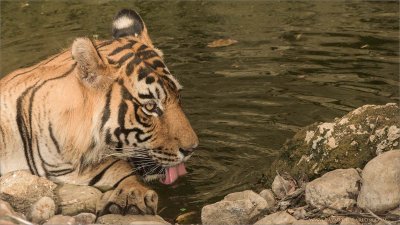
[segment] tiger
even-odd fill
[[[77,37],[69,48],[30,67],[17,70],[0,79],[0,175],[17,170],[28,170],[32,174],[46,178],[55,182],[96,187],[104,193],[96,208],[96,214],[101,215],[112,213],[123,214],[157,214],[158,194],[148,186],[147,182],[157,180],[166,185],[172,184],[181,176],[187,173],[184,163],[191,157],[199,142],[198,137],[182,109],[181,100],[182,86],[165,65],[162,51],[154,47],[144,22],[136,11],[129,9],[122,9],[115,16],[112,22],[112,40],[99,40],[82,37]]]

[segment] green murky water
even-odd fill
[[[76,36],[97,36],[101,39],[110,37],[110,24],[114,14],[121,8],[134,8],[141,14],[147,24],[151,36],[156,46],[164,51],[167,65],[185,87],[183,98],[185,110],[199,136],[201,145],[188,165],[190,174],[171,187],[164,187],[152,184],[161,197],[162,216],[172,219],[184,211],[199,210],[205,204],[219,200],[228,193],[249,188],[269,165],[285,140],[301,127],[317,121],[330,120],[364,104],[380,104],[399,101],[399,2],[361,2],[329,1],[287,2],[257,1],[211,2],[203,1],[189,2],[135,1],[102,1],[72,2],[68,1],[8,2],[1,1],[1,76],[18,68],[31,65],[69,46]],[[207,43],[220,38],[230,38],[240,41],[234,45],[222,48],[206,48]],[[194,221],[199,222],[199,212]]]

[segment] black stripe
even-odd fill
[[[112,88],[111,88],[106,95],[106,102],[104,108],[102,117],[101,122],[100,130],[102,131],[105,124],[108,120],[110,117],[111,112],[110,111],[110,104],[111,100]]]
[[[137,49],[137,53],[138,52],[145,50],[148,46],[147,46],[143,44],[144,45],[142,45]]]
[[[143,79],[149,75],[152,71],[145,67],[141,67],[140,69],[139,67],[138,76],[138,81],[142,80]]]
[[[153,92],[152,94],[149,90],[149,94],[142,94],[138,93],[138,97],[144,99],[154,99],[154,97]]]
[[[117,62],[120,66],[121,65],[128,59],[134,56],[135,54],[131,52],[129,53],[128,53],[120,58]]]
[[[55,137],[53,132],[51,123],[49,123],[48,129],[51,139],[52,140],[54,145],[55,145],[56,149],[59,154],[61,153],[59,144],[58,143],[58,142]]]
[[[69,168],[71,169],[65,169],[50,171],[48,171],[48,175],[51,176],[56,176],[54,177],[62,176],[68,174],[69,174],[75,171],[73,168]]]
[[[145,51],[137,52],[137,57],[142,58],[140,59],[145,60],[155,57],[159,57],[159,56],[155,51],[151,50],[147,50]]]
[[[35,83],[35,84],[28,88],[19,96],[17,100],[16,113],[16,120],[18,128],[23,144],[24,149],[24,153],[29,169],[32,174],[35,174],[34,167],[34,166],[31,160],[32,156],[30,151],[29,150],[29,146],[30,138],[28,134],[28,130],[26,124],[23,113],[23,101],[25,97],[31,89],[35,88],[34,87],[38,82]]]
[[[96,49],[100,49],[101,48],[109,45],[113,43],[115,40],[107,40],[109,41],[105,41],[96,46]]]
[[[143,61],[140,58],[136,57],[128,63],[126,67],[126,74],[128,77],[131,73],[132,74],[133,71],[136,65],[137,65],[141,62]]]
[[[91,186],[95,185],[97,182],[101,180],[101,179],[104,175],[106,171],[110,168],[117,162],[119,162],[119,160],[117,160],[113,162],[106,167],[98,174],[93,178],[90,181],[88,185]]]
[[[129,43],[122,46],[118,47],[112,51],[109,55],[110,56],[116,55],[117,54],[122,51],[126,49],[129,49],[133,47],[133,46],[136,42],[137,41],[130,40]]]
[[[118,186],[122,181],[131,176],[135,175],[135,172],[133,172],[129,174],[120,179],[120,180],[113,185],[113,189],[115,189],[117,186],[118,188]]]
[[[38,139],[37,137],[35,138],[36,142],[36,146],[38,153],[40,161],[41,159],[42,165],[42,169],[43,169],[45,173],[45,177],[47,178],[48,174],[48,172],[44,165],[45,164],[46,164],[45,160],[44,160],[40,151],[39,142],[38,143]]]

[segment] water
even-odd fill
[[[199,211],[203,205],[219,200],[228,193],[250,188],[268,167],[284,141],[292,136],[301,127],[317,121],[328,121],[364,104],[382,104],[399,101],[399,2],[365,2],[325,1],[289,2],[255,1],[185,2],[137,1],[133,2],[109,1],[66,2],[61,1],[23,2],[7,2],[1,1],[1,76],[20,67],[31,65],[69,46],[76,36],[97,36],[101,39],[110,38],[110,25],[113,15],[121,8],[133,8],[139,11],[147,24],[151,36],[156,46],[164,51],[167,65],[184,86],[183,99],[184,108],[200,139],[200,146],[192,160],[188,164],[189,175],[170,188],[155,184],[151,185],[160,195],[160,208],[164,208],[161,215],[171,220],[184,211]],[[222,48],[206,48],[207,43],[220,38],[230,38],[240,41],[234,45]],[[193,222],[200,222],[198,212]]]

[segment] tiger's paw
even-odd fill
[[[107,214],[120,214],[124,215],[129,214],[150,214],[154,215],[157,213],[158,197],[156,192],[144,186],[135,180],[127,179],[122,182],[113,190],[104,193],[102,197],[97,204],[96,209],[98,217],[99,216]]]

